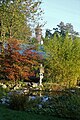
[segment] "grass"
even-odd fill
[[[18,111],[12,110],[3,105],[0,105],[0,120],[68,120],[64,118],[60,118],[52,116],[47,115],[43,115],[32,113],[28,113],[24,111]]]

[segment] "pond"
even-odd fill
[[[9,101],[9,97],[14,94],[20,95],[21,94],[25,94],[26,96],[29,100],[32,99],[32,100],[35,99],[40,98],[44,99],[42,100],[46,102],[49,98],[55,96],[53,97],[57,96],[56,97],[64,93],[65,92],[59,91],[51,91],[37,90],[29,90],[25,88],[26,89],[17,90],[8,92],[8,93],[3,94],[3,95],[0,100],[0,103],[5,104],[7,104]]]

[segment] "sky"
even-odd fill
[[[43,18],[45,22],[47,22],[43,28],[43,31],[47,30],[45,29],[49,29],[53,30],[52,29],[57,27],[57,26],[61,21],[65,23],[63,24],[70,23],[73,25],[75,31],[79,32],[80,34],[80,0],[43,0],[42,7],[42,8],[44,11],[44,13]]]

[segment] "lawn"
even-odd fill
[[[64,118],[53,117],[55,116],[42,115],[33,113],[29,113],[22,111],[16,111],[9,109],[6,107],[2,105],[0,105],[0,120],[68,120]]]

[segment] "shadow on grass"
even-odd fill
[[[24,111],[14,111],[14,110],[11,110],[6,107],[6,106],[3,105],[0,105],[0,120],[67,120],[67,119],[64,118],[58,118],[59,117],[49,116],[49,115],[40,115],[40,114],[35,114],[35,113],[28,113],[28,112],[24,112]],[[68,120],[70,120],[68,119]]]

